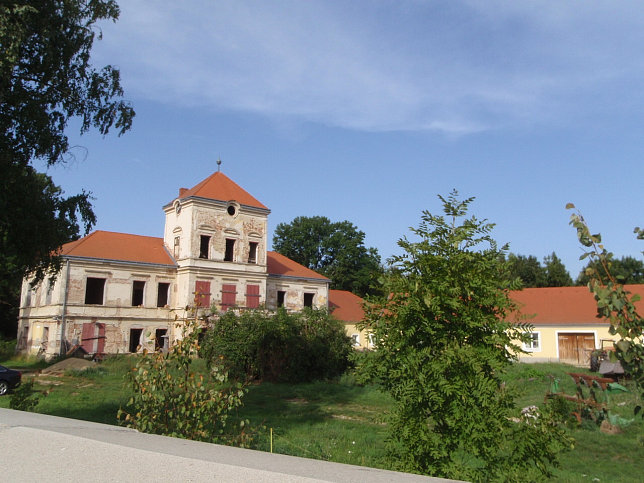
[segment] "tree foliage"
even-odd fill
[[[631,256],[625,256],[618,259],[612,253],[608,253],[604,261],[613,278],[620,283],[625,284],[637,284],[644,283],[644,261],[635,258]],[[602,261],[595,257],[592,257],[577,278],[577,285],[587,285],[591,280],[591,275],[598,272],[603,273],[603,268]]]
[[[479,481],[512,480],[533,480],[541,475],[548,475],[550,464],[556,462],[557,451],[569,442],[564,435],[545,415],[521,416],[518,423],[510,418],[517,413],[512,395],[503,382],[504,371],[521,350],[519,346],[530,326],[524,323],[514,324],[505,321],[516,308],[508,293],[519,283],[510,277],[502,257],[507,247],[499,248],[490,235],[493,225],[473,217],[465,218],[471,198],[460,201],[455,191],[446,198],[440,197],[445,216],[438,216],[425,211],[420,226],[411,231],[420,241],[399,240],[403,254],[392,258],[393,270],[386,280],[385,290],[389,297],[371,300],[367,307],[366,325],[375,333],[378,363],[371,366],[395,402],[390,421],[390,449],[404,470],[451,478]]]
[[[545,272],[539,261],[536,257],[531,255],[527,256],[521,255],[517,255],[510,253],[507,260],[508,266],[512,277],[520,279],[524,288],[539,287],[545,286],[546,278]]]
[[[382,271],[380,256],[375,248],[364,247],[365,234],[349,221],[332,222],[326,217],[321,216],[305,217],[297,217],[290,223],[280,223],[275,230],[273,240],[273,248],[278,252],[309,268],[318,272],[331,279],[331,288],[351,291],[361,297],[370,292],[370,288]]]
[[[545,287],[556,287],[571,286],[573,285],[573,281],[564,264],[553,250],[552,254],[544,258],[545,282]]]
[[[220,364],[213,364],[205,375],[194,369],[194,360],[198,352],[199,325],[194,318],[182,323],[182,337],[175,342],[168,353],[156,352],[150,353],[145,350],[135,367],[125,375],[134,392],[125,409],[119,409],[117,416],[126,426],[144,432],[209,442],[234,443],[245,446],[250,441],[245,431],[248,421],[242,421],[239,427],[231,428],[227,421],[231,412],[242,405],[245,388],[239,383],[227,383],[227,374]]]
[[[553,251],[552,254],[545,257],[543,266],[535,256],[517,255],[510,253],[507,258],[508,268],[512,277],[520,279],[524,288],[541,287],[549,287],[572,286],[573,282],[571,277],[560,258]]]
[[[210,364],[223,364],[233,378],[244,380],[264,380],[278,382],[302,382],[337,377],[347,369],[349,355],[352,350],[350,340],[345,332],[343,324],[332,317],[324,310],[307,309],[299,313],[288,313],[283,307],[274,313],[261,310],[249,310],[238,313],[230,311],[212,320],[211,325],[204,337],[200,353]]]
[[[579,241],[586,251],[579,259],[589,258],[590,262],[585,271],[585,275],[588,279],[587,285],[594,296],[597,304],[598,316],[610,321],[610,335],[619,335],[619,340],[614,344],[615,350],[610,357],[619,360],[626,373],[630,375],[637,386],[640,402],[635,409],[635,414],[639,413],[642,408],[641,402],[644,397],[644,317],[638,313],[635,303],[640,300],[639,294],[634,295],[624,288],[624,278],[617,278],[613,272],[614,260],[612,253],[607,251],[602,243],[600,234],[592,234],[584,218],[580,213],[576,212],[571,215],[570,223],[576,230]],[[636,227],[634,231],[638,239],[644,240],[644,230]],[[568,203],[567,209],[575,209],[574,204]]]
[[[102,36],[96,24],[102,20],[116,21],[120,12],[115,0],[14,0],[0,4],[0,286],[0,303],[6,306],[16,303],[17,286],[24,275],[30,273],[38,281],[48,272],[55,273],[59,267],[55,253],[61,244],[77,237],[82,224],[86,232],[95,222],[88,192],[68,197],[44,174],[38,173],[33,166],[33,160],[41,160],[50,165],[64,161],[69,152],[69,143],[66,130],[70,118],[79,118],[82,133],[95,127],[103,136],[115,128],[121,135],[131,127],[134,111],[122,98],[119,70],[109,65],[99,70],[92,66],[90,53],[95,40]]]

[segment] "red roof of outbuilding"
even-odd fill
[[[597,317],[597,306],[593,295],[586,286],[572,287],[527,288],[521,291],[515,291],[510,294],[511,298],[519,304],[521,314],[528,316],[528,321],[534,324],[583,324],[608,322]],[[644,284],[625,285],[625,289],[633,294],[639,294],[644,300]],[[644,301],[638,301],[635,305],[641,314],[644,309]]]
[[[183,199],[192,196],[222,201],[236,201],[240,204],[268,210],[268,208],[221,172],[216,172],[188,190],[180,191],[179,198]]]
[[[89,235],[76,241],[65,244],[61,247],[59,255],[68,256],[145,263],[168,265],[175,265],[174,261],[165,248],[162,238],[103,231],[95,231]]]
[[[312,270],[276,252],[267,251],[267,269],[269,274],[278,275],[324,280],[327,281],[327,278]]]
[[[359,322],[363,320],[364,316],[364,311],[362,307],[364,300],[360,297],[348,291],[342,290],[329,290],[329,308],[333,316],[337,319],[344,322]]]

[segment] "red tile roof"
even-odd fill
[[[267,251],[267,265],[268,273],[272,275],[280,275],[293,277],[297,277],[322,280],[327,281],[327,278],[312,270],[276,252]]]
[[[216,172],[192,188],[187,190],[183,189],[180,190],[179,198],[183,199],[192,196],[211,199],[221,201],[236,201],[240,204],[263,209],[269,209],[221,172]]]
[[[362,305],[365,301],[360,297],[348,291],[340,290],[329,290],[329,308],[333,316],[337,319],[344,322],[359,322],[363,320],[364,316]]]
[[[89,235],[76,241],[65,244],[61,247],[60,255],[67,256],[145,263],[168,265],[174,266],[175,262],[166,250],[162,238],[103,231],[95,231]]]
[[[596,302],[593,295],[586,286],[574,287],[529,288],[511,293],[511,298],[519,304],[521,313],[532,317],[527,320],[535,325],[542,324],[572,324],[607,323],[607,321],[597,318]],[[634,294],[639,294],[643,300],[635,303],[640,314],[644,312],[644,284],[625,285],[626,290]]]

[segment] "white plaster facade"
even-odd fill
[[[23,281],[18,331],[18,350],[52,357],[79,345],[88,353],[106,354],[158,349],[181,333],[176,322],[186,316],[188,307],[198,305],[201,310],[221,311],[262,306],[272,310],[283,304],[288,310],[297,311],[308,305],[320,308],[328,308],[329,280],[281,255],[267,251],[267,223],[270,210],[218,171],[191,189],[181,189],[177,198],[163,207],[166,218],[163,238],[158,238],[99,231],[62,247],[63,268],[54,281],[49,278],[33,289],[27,279]]]

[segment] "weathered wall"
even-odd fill
[[[303,309],[304,305],[304,293],[314,293],[313,306],[317,308],[328,308],[328,283],[311,279],[282,278],[278,277],[269,277],[267,281],[267,291],[266,306],[270,309],[277,309],[277,291],[286,291],[284,305],[288,311],[298,311]]]

